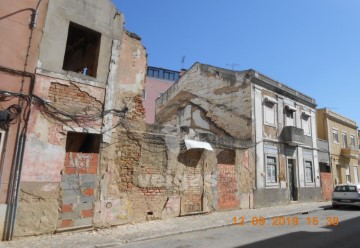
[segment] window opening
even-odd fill
[[[67,136],[66,145],[66,152],[72,152],[91,153],[98,153],[99,151],[101,135],[97,134],[80,133],[68,132]]]
[[[65,53],[64,57],[63,70],[76,72],[93,77],[97,77],[96,76],[100,46],[101,34],[95,31],[80,25],[70,22],[69,27]]]

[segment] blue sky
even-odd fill
[[[177,70],[182,68],[181,58],[185,56],[184,68],[189,68],[195,61],[229,69],[243,70],[252,68],[316,99],[319,108],[327,107],[355,121],[360,125],[360,113],[359,109],[360,85],[360,1],[354,0],[221,0],[113,0],[119,10],[125,14],[126,28],[142,37],[142,41],[148,52],[149,65]]]

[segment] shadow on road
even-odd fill
[[[238,246],[238,248],[256,248],[260,247],[293,248],[311,248],[315,247],[318,248],[325,247],[323,248],[338,247],[344,248],[347,247],[360,247],[360,239],[359,235],[360,223],[360,217],[357,217],[352,219],[344,221],[340,221],[337,226],[328,226],[320,227],[323,231],[310,232],[304,231],[291,233],[273,238],[268,239],[242,246]],[[360,215],[360,211],[355,208],[340,208],[339,211],[359,211],[359,215]]]

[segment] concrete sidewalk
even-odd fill
[[[120,246],[121,244],[171,235],[199,230],[203,230],[225,226],[232,225],[233,221],[233,217],[237,217],[244,216],[245,221],[249,222],[254,216],[259,217],[270,218],[275,216],[279,216],[299,214],[305,212],[310,212],[323,210],[331,206],[331,202],[313,202],[309,203],[294,203],[289,205],[257,209],[243,210],[238,210],[223,212],[216,212],[209,214],[181,217],[163,220],[158,220],[135,224],[131,224],[93,231],[84,232],[66,233],[46,236],[30,237],[8,242],[0,242],[0,247],[29,247],[33,248],[64,247],[109,247]]]

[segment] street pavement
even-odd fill
[[[273,217],[286,216],[299,216],[299,222],[301,216],[313,213],[328,212],[323,210],[330,206],[331,202],[311,202],[309,203],[293,203],[289,205],[247,210],[239,210],[220,212],[215,212],[210,214],[189,216],[174,218],[163,220],[157,220],[141,223],[124,225],[110,228],[89,231],[66,233],[51,235],[24,238],[8,242],[0,242],[0,248],[7,247],[31,248],[66,247],[84,248],[97,247],[117,247],[132,243],[133,247],[138,247],[142,241],[152,239],[170,236],[179,234],[190,235],[197,231],[206,230],[211,231],[211,229],[222,227],[229,228],[235,228],[234,224],[234,217],[237,217],[235,222],[242,222],[244,226],[236,225],[237,233],[242,233],[247,228],[256,234],[261,228],[260,222],[266,222],[261,229],[266,230],[265,225],[271,223]],[[291,227],[283,225],[279,230],[285,230]],[[199,246],[178,246],[178,248],[195,247]],[[272,233],[274,228],[267,228],[268,232]],[[221,239],[210,239],[211,243]],[[258,226],[253,225],[258,220]],[[164,247],[176,247],[172,245]],[[223,246],[226,247],[235,247],[233,246]],[[309,228],[308,225],[303,227]]]
[[[239,247],[250,248],[268,247],[285,248],[302,248],[306,247],[317,248],[330,248],[334,247],[349,248],[355,248],[360,247],[359,229],[360,225],[359,209],[349,208],[336,210],[317,211],[307,214],[298,214],[289,216],[273,218],[259,221],[258,216],[254,216],[252,221],[243,225],[236,224],[231,226],[170,236],[151,240],[137,242],[127,245],[115,245],[111,247],[136,248],[160,248],[164,247],[185,248],[235,248]]]

